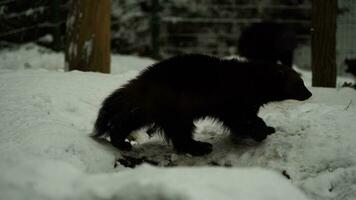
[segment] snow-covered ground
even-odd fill
[[[229,137],[228,133],[218,124],[208,120],[196,122],[198,127],[196,136],[198,139],[211,142],[214,146],[212,154],[201,157],[175,154],[171,146],[164,143],[160,137],[149,138],[140,129],[136,135],[137,141],[132,152],[120,152],[109,145],[95,141],[89,137],[101,102],[112,91],[136,75],[140,70],[154,62],[150,59],[116,55],[112,56],[112,75],[83,72],[63,72],[64,59],[62,54],[49,51],[30,44],[16,50],[0,52],[0,199],[137,199],[244,199],[248,200],[263,199],[312,199],[316,200],[347,199],[356,199],[356,112],[356,91],[348,88],[329,89],[321,88],[310,88],[314,96],[306,102],[289,101],[270,104],[261,109],[260,116],[270,125],[276,127],[277,132],[261,143]],[[155,167],[144,164],[134,169],[126,168],[116,160],[124,158],[134,158],[159,166],[175,166],[170,168]],[[307,84],[310,85],[310,72],[301,71]],[[340,82],[353,80],[340,78]]]

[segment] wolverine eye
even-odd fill
[[[284,71],[282,70],[278,70],[276,74],[277,74],[277,78],[281,78],[284,79],[285,75]]]

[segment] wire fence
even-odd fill
[[[20,0],[2,0],[0,3],[0,41],[4,41],[14,43],[21,43],[32,42],[47,34],[53,35],[52,44],[46,44],[52,46],[50,47],[59,46],[56,48],[60,49],[60,44],[62,44],[64,39],[64,34],[56,34],[55,31],[60,33],[60,29],[64,33],[65,28],[66,14],[67,10],[66,1],[52,0],[18,1]]]
[[[134,0],[112,0],[112,49],[113,53],[134,54],[152,56],[158,54],[163,58],[182,53],[205,53],[223,56],[238,54],[236,46],[241,31],[252,24],[267,20],[289,25],[295,28],[299,45],[295,53],[295,62],[302,67],[310,67],[311,55],[310,50],[311,8],[311,0],[225,0],[221,1],[211,0],[200,1],[196,0],[158,0],[154,1]],[[31,1],[9,0],[0,0],[0,41],[22,43],[34,41],[47,34],[51,34],[56,42],[64,45],[65,25],[68,0],[39,0]],[[337,23],[337,62],[341,73],[343,69],[345,58],[356,58],[356,0],[338,0],[339,11]],[[154,2],[159,3],[155,10]],[[48,46],[53,47],[54,41]],[[155,13],[156,18],[152,17]]]
[[[356,1],[352,0],[338,0],[339,13],[337,23],[337,47],[336,45],[337,53],[337,63],[339,66],[339,73],[343,72],[345,67],[344,62],[345,59],[356,59],[356,5]]]
[[[244,5],[237,1],[232,1],[221,3],[211,1],[210,3],[204,4],[204,8],[200,9],[193,7],[189,10],[189,8],[182,8],[186,12],[174,13],[170,12],[173,7],[162,3],[161,20],[161,36],[160,40],[161,52],[162,57],[168,57],[175,54],[184,53],[204,53],[224,56],[238,53],[236,48],[238,39],[241,32],[244,28],[254,23],[258,23],[265,20],[272,21],[278,23],[292,25],[297,31],[297,36],[301,43],[305,43],[305,41],[310,40],[309,29],[310,31],[310,13],[311,7],[309,3],[296,4],[292,5],[287,3],[290,1],[279,2],[268,4],[264,4],[265,1],[246,1]]]

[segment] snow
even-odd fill
[[[106,144],[95,141],[90,136],[96,115],[102,101],[109,93],[135,76],[145,67],[155,62],[151,59],[119,55],[112,55],[112,75],[76,71],[70,72],[63,72],[64,61],[63,54],[51,52],[32,44],[16,49],[0,52],[0,187],[1,199],[195,199],[246,199],[250,200],[265,199],[324,199],[356,199],[356,137],[355,133],[356,127],[356,91],[349,88],[328,89],[324,88],[310,88],[314,96],[306,102],[288,101],[269,104],[262,108],[259,114],[268,124],[275,127],[277,132],[261,143],[233,138],[216,122],[205,120],[197,122],[198,129],[195,135],[198,139],[210,142],[214,145],[212,154],[200,157],[175,154],[171,146],[165,144],[159,136],[149,138],[139,130],[135,135],[137,141],[132,152],[121,152]],[[155,163],[155,167],[145,164],[134,169],[126,168],[115,160],[126,156],[131,156]],[[300,70],[307,84],[310,85],[310,72]],[[339,82],[352,81],[352,79],[340,78]],[[172,166],[167,169],[161,166]]]
[[[221,200],[236,199],[279,199],[306,200],[305,195],[300,192],[297,188],[274,172],[256,168],[242,169],[233,169],[211,168],[204,167],[200,168],[180,168],[160,169],[145,165],[132,170],[125,170],[119,173],[105,174],[86,174],[70,165],[62,162],[52,161],[46,161],[42,163],[27,163],[18,168],[10,168],[5,172],[0,172],[1,177],[4,177],[0,183],[2,191],[2,198],[7,199],[28,199],[29,195],[33,199],[81,199],[85,200],[96,199],[122,199],[135,200],[146,199],[150,200],[163,199],[170,199],[174,200],[187,199],[191,199],[198,200],[202,199],[213,200],[217,199]],[[21,182],[12,178],[21,176]]]
[[[0,65],[0,69],[9,69],[13,70],[26,69],[37,69],[53,71],[64,71],[64,57],[62,53],[54,52],[42,47],[30,43],[14,49],[10,50],[6,50],[0,51],[0,56],[1,60]],[[137,71],[143,69],[147,66],[155,62],[155,61],[149,58],[137,58],[137,56],[130,56],[116,55],[111,58],[112,71],[113,74],[121,74],[129,72],[129,73],[133,72],[137,75]],[[72,52],[77,47],[72,46]]]

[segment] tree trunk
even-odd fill
[[[312,5],[312,75],[312,85],[319,87],[336,87],[336,72],[337,74],[336,65],[336,24],[337,4],[337,0],[313,0]]]
[[[71,0],[71,6],[67,20],[66,47],[65,59],[66,61],[66,66],[68,70],[93,71],[106,73],[110,73],[110,49],[111,35],[110,28],[111,6],[111,0]]]

